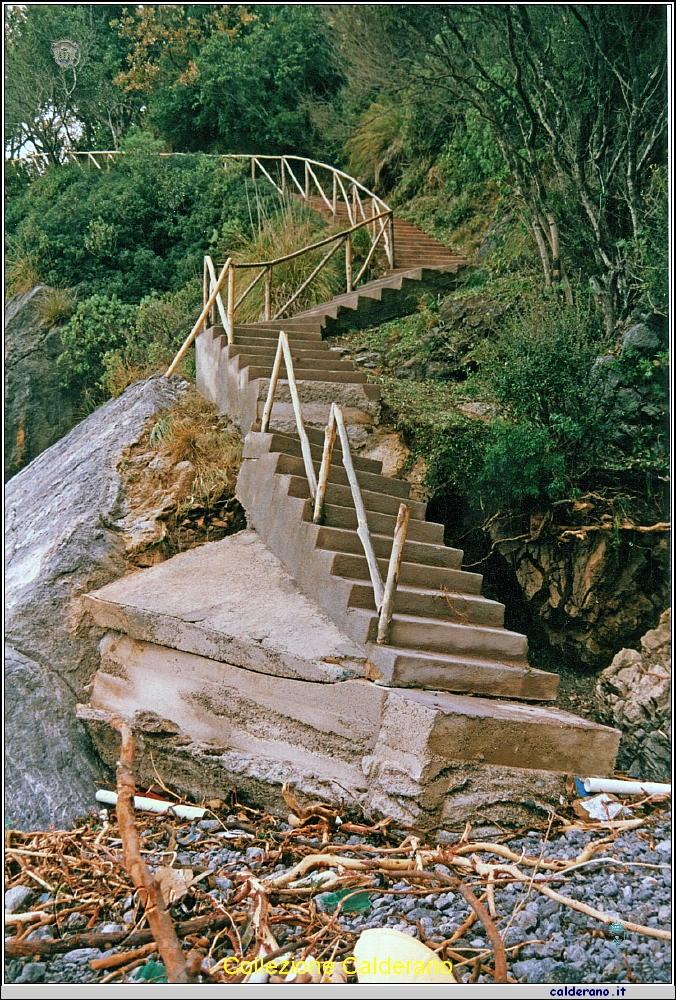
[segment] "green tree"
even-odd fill
[[[438,119],[450,125],[466,107],[488,124],[528,215],[542,263],[545,284],[559,286],[572,301],[566,270],[582,271],[588,278],[609,333],[646,291],[646,268],[654,278],[655,254],[651,248],[660,231],[650,207],[655,191],[655,172],[666,168],[666,11],[663,5],[371,5],[334,8],[330,14],[349,68],[353,102],[390,99],[436,109]],[[663,197],[658,214],[666,214],[666,201]]]
[[[321,11],[308,5],[143,5],[116,21],[119,33],[130,45],[126,69],[117,76],[117,84],[128,93],[144,94],[148,123],[175,151],[284,152],[307,153],[315,149],[319,136],[308,107],[312,100],[333,99],[342,81]]]

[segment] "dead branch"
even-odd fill
[[[113,934],[105,934],[98,932],[93,932],[70,935],[61,939],[24,941],[17,941],[13,939],[5,939],[5,952],[8,957],[43,956],[65,952],[78,948],[97,948],[108,949],[114,946],[139,947],[155,940],[153,930],[145,930],[131,933],[124,931]],[[229,917],[208,915],[203,917],[198,917],[175,926],[175,932],[179,938],[209,929],[215,932],[230,926],[231,922]]]
[[[507,982],[507,966],[505,948],[496,927],[487,911],[477,898],[470,888],[459,879],[436,871],[432,872],[416,871],[406,873],[406,879],[420,879],[438,881],[453,887],[459,892],[474,911],[484,927],[494,952],[495,964],[494,980],[496,984]]]
[[[110,725],[119,732],[121,737],[120,759],[117,768],[117,785],[118,799],[116,809],[120,836],[123,843],[123,852],[125,868],[134,885],[144,897],[145,913],[165,966],[170,983],[185,983],[196,982],[195,977],[190,974],[169,912],[149,870],[140,853],[140,838],[136,827],[133,802],[136,790],[133,770],[135,749],[131,726],[114,716]]]

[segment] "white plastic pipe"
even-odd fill
[[[134,796],[134,808],[160,814],[168,812],[180,818],[187,819],[203,819],[206,809],[177,804],[166,801],[137,796]],[[117,805],[117,793],[109,790],[96,790],[96,801],[111,805]]]
[[[588,778],[583,781],[585,791],[592,793],[604,792],[619,795],[658,795],[671,794],[671,785],[666,783],[630,781],[598,778]]]

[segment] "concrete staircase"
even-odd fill
[[[288,335],[315,472],[319,472],[325,427],[332,401],[341,404],[351,441],[360,443],[379,418],[379,390],[323,340],[324,333],[350,323],[377,322],[389,311],[405,310],[424,280],[449,283],[460,265],[449,250],[396,219],[397,259],[404,267],[365,287],[283,322],[235,325],[235,344],[228,345],[221,326],[205,330],[197,339],[197,389],[240,426],[246,440],[237,491],[252,530],[184,553],[160,565],[122,579],[85,598],[97,624],[112,630],[102,645],[102,668],[95,678],[91,706],[81,714],[104,758],[114,760],[116,748],[106,742],[105,713],[161,717],[149,727],[179,732],[168,756],[190,794],[215,794],[220,783],[231,781],[274,809],[284,808],[279,790],[286,779],[304,794],[335,799],[336,785],[366,806],[422,826],[459,823],[479,814],[505,822],[527,822],[528,809],[558,807],[567,774],[612,774],[620,733],[545,705],[556,697],[559,676],[529,667],[526,637],[504,628],[504,606],[481,596],[482,576],[462,570],[462,551],[443,545],[443,526],[426,520],[426,505],[409,499],[409,483],[382,475],[381,463],[357,456],[353,459],[382,576],[386,575],[398,507],[406,499],[411,515],[388,645],[376,644],[377,609],[339,442],[334,449],[322,525],[316,525],[287,382],[280,379],[268,433],[259,428],[281,325]]]
[[[554,700],[559,676],[530,668],[527,661],[527,639],[504,628],[504,606],[480,596],[482,576],[461,570],[462,551],[443,545],[443,525],[425,521],[426,505],[408,500],[411,516],[396,599],[389,646],[375,644],[378,620],[373,590],[362,546],[356,530],[356,516],[339,445],[334,452],[323,525],[313,524],[310,496],[297,436],[278,432],[262,434],[253,427],[246,438],[237,491],[250,523],[299,584],[355,642],[368,649],[370,678],[378,683],[531,700]],[[409,483],[381,475],[381,463],[357,457],[353,458],[381,571],[385,578],[399,503],[409,497]],[[308,430],[315,468],[318,474],[323,435],[313,429]]]

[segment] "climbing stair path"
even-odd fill
[[[216,761],[227,778],[279,809],[281,785],[288,780],[304,793],[334,800],[340,787],[361,803],[421,825],[453,820],[453,773],[465,784],[482,775],[474,798],[486,803],[506,793],[546,809],[559,800],[566,774],[612,775],[620,733],[553,708],[559,677],[529,666],[526,637],[504,627],[504,605],[481,596],[482,576],[462,569],[463,551],[444,545],[443,525],[426,520],[426,505],[409,498],[409,482],[383,475],[381,462],[352,456],[380,574],[386,576],[399,506],[405,500],[411,511],[388,642],[377,643],[378,611],[340,443],[335,444],[321,523],[316,523],[289,380],[281,373],[267,429],[260,430],[281,328],[287,333],[314,473],[319,475],[326,426],[333,403],[341,406],[350,440],[362,444],[379,419],[379,390],[324,338],[348,326],[372,324],[409,310],[423,287],[452,288],[462,261],[440,243],[394,217],[395,268],[354,291],[283,320],[235,324],[231,339],[218,323],[205,328],[196,338],[197,390],[241,428],[245,443],[236,492],[246,511],[249,531],[180,555],[115,582],[85,598],[94,619],[108,631],[85,720],[105,757],[104,727],[96,722],[109,713],[159,713],[193,748],[184,784],[195,795],[206,778],[196,776],[205,744],[219,744],[207,769],[213,786]],[[471,794],[462,807],[471,812]]]

